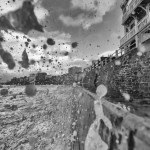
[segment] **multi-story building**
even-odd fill
[[[124,27],[124,32],[125,36],[121,39],[120,44],[120,49],[124,50],[125,52],[125,53],[132,50],[132,49],[139,48],[140,45],[144,45],[148,41],[150,40],[150,0],[123,0],[123,4],[122,2],[121,7],[123,14],[122,20],[122,24]]]
[[[92,64],[89,70],[97,68],[100,68],[104,66],[118,58],[123,56],[123,55],[136,49],[139,50],[141,47],[141,45],[145,46],[146,49],[150,44],[150,0],[123,0],[121,7],[123,14],[122,20],[122,24],[124,27],[124,32],[125,36],[120,40],[120,49],[116,50],[114,53],[107,57],[102,57],[98,60],[96,61],[92,61]],[[83,70],[87,71],[89,69],[87,68]]]

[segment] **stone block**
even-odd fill
[[[148,87],[148,83],[144,82],[146,83],[140,83],[140,88]]]

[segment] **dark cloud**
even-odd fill
[[[30,59],[30,64],[33,65],[37,62],[36,61],[32,59],[31,61]]]
[[[76,48],[78,45],[78,43],[77,42],[73,42],[71,45],[72,45],[72,48]]]
[[[52,46],[55,45],[55,41],[51,38],[48,38],[47,40],[47,44]]]
[[[47,45],[45,43],[43,46],[43,49],[47,50],[45,49],[47,49]]]
[[[27,42],[25,42],[25,46],[28,47],[29,45],[29,43]]]
[[[29,66],[29,60],[28,55],[26,51],[26,49],[25,49],[22,54],[22,61],[17,62],[20,63],[23,68],[27,69]]]
[[[51,59],[49,59],[49,63],[52,63],[54,61]]]
[[[34,29],[38,31],[43,32],[43,28],[42,25],[39,24],[37,19],[34,13],[34,7],[30,1],[26,1],[22,3],[24,4],[23,5],[22,8],[19,9],[13,12],[8,13],[7,15],[3,16],[0,17],[0,21],[1,29],[8,30],[6,29],[10,29],[20,31],[26,34],[31,30]],[[14,22],[12,26],[12,23],[10,23],[10,20],[12,20],[13,18]]]
[[[4,41],[3,37],[0,37],[0,42],[3,42]]]
[[[68,51],[67,51],[60,52],[60,55],[63,56],[68,56],[69,54],[69,52]]]
[[[14,69],[15,65],[15,62],[12,55],[10,55],[12,54],[8,52],[3,50],[4,49],[0,48],[0,55],[3,61],[3,62],[7,64],[9,69],[11,70]]]

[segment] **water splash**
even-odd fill
[[[92,125],[90,126],[85,142],[85,150],[106,150],[108,149],[108,145],[102,140],[99,134],[100,120],[101,119],[103,120],[106,125],[109,129],[112,129],[112,125],[109,119],[104,115],[103,110],[101,99],[107,94],[107,89],[104,85],[100,85],[100,87],[99,85],[96,91],[98,98],[94,103],[94,108],[96,116],[96,118]]]
[[[115,65],[120,66],[121,65],[121,61],[120,60],[116,60],[115,63]]]
[[[129,101],[130,99],[130,95],[127,93],[122,93],[122,95],[126,101]]]
[[[105,85],[102,84],[98,86],[96,92],[99,97],[99,99],[100,99],[106,95],[107,93],[107,89]]]

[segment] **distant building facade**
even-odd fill
[[[77,73],[82,72],[82,67],[78,67],[74,66],[76,67],[72,67],[68,69],[68,73],[70,74],[73,74]]]

